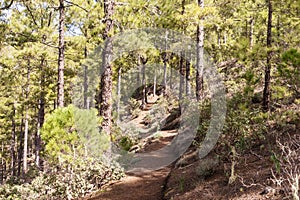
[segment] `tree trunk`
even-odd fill
[[[104,19],[106,19],[105,26],[105,30],[103,36],[104,42],[105,40],[105,45],[102,56],[102,70],[100,88],[100,109],[99,113],[103,118],[102,125],[102,129],[109,135],[111,135],[111,130],[112,102],[112,68],[111,64],[112,54],[112,44],[110,40],[110,36],[109,35],[113,29],[113,22],[112,17],[114,9],[114,1],[112,0],[104,0],[104,15],[105,13]]]
[[[45,75],[44,71],[45,63],[45,58],[42,57],[41,60],[40,69],[41,73],[40,80],[40,94],[39,101],[38,116],[37,133],[35,139],[36,150],[35,155],[36,155],[35,162],[37,167],[40,168],[41,166],[40,154],[41,148],[41,140],[40,131],[44,123],[45,111],[45,95],[46,97],[45,88]]]
[[[183,98],[184,90],[184,53],[183,50],[180,54],[179,69],[180,76],[179,91],[179,107],[181,107],[181,102]],[[185,11],[185,0],[182,0],[182,2],[181,7],[182,5],[182,10],[181,14],[184,15]]]
[[[59,107],[63,107],[64,105],[64,56],[65,44],[64,37],[65,17],[65,11],[64,0],[59,0],[60,3],[59,8],[59,45],[58,50],[59,48],[58,63],[58,85],[57,102]]]
[[[153,95],[155,98],[156,94],[156,86],[157,82],[156,69],[154,69],[154,73],[153,86]]]
[[[118,81],[117,96],[117,121],[119,121],[120,112],[120,108],[121,92],[121,80],[122,68],[120,67],[118,71]]]
[[[196,95],[197,101],[200,101],[203,97],[203,80],[204,62],[204,29],[203,25],[198,25],[197,28],[197,52],[196,71]],[[204,0],[198,0],[198,6],[200,6],[203,10],[204,6]]]
[[[218,42],[218,46],[219,50],[221,47],[221,41],[220,34],[220,30],[217,30]]]
[[[84,78],[83,82],[84,80],[83,91],[84,89],[83,94],[84,101],[83,104],[84,104],[83,107],[84,109],[88,109],[89,105],[88,104],[88,66],[86,65],[84,65]],[[87,59],[88,53],[87,45],[85,43],[84,54],[84,58]],[[87,33],[87,29],[86,28],[84,34],[86,38],[88,37]]]
[[[137,77],[136,82],[136,88],[139,88],[141,84],[141,80],[140,76],[141,72],[140,65],[138,62],[139,67],[138,65],[137,74],[137,75],[136,79]]]
[[[16,124],[15,120],[16,112],[16,101],[14,101],[13,106],[13,110],[12,108],[13,112],[11,117],[12,123],[12,131],[11,148],[11,165],[12,175],[13,177],[16,176],[16,169],[15,171],[16,167],[15,165],[16,163],[16,156],[15,151],[16,143],[15,145],[16,131]]]
[[[25,106],[25,117],[24,122],[25,120],[24,135],[24,141],[23,158],[23,175],[25,175],[27,173],[28,169],[27,157],[28,155],[28,141],[29,123],[29,118],[28,109],[28,105],[26,105]],[[30,61],[28,61],[27,78],[27,83],[25,96],[25,100],[26,104],[27,104],[28,99],[30,90]]]
[[[17,176],[19,177],[21,176],[22,160],[23,148],[24,134],[23,129],[24,121],[23,108],[22,111],[22,115],[20,127],[19,143],[18,156],[18,167]]]
[[[170,68],[170,72],[169,81],[169,85],[171,86],[169,86],[172,91],[173,87],[173,70],[171,66]],[[171,56],[173,57],[175,55],[172,54]]]
[[[245,23],[245,36],[247,39],[248,35],[248,20],[246,18]]]
[[[268,15],[267,34],[267,64],[265,68],[265,79],[263,95],[263,109],[266,111],[268,111],[270,107],[270,83],[271,75],[270,77],[271,69],[271,62],[272,52],[270,48],[272,47],[271,40],[272,42],[272,34],[271,30],[272,26],[272,12],[273,12],[272,8],[272,4],[271,0],[268,0]]]
[[[147,100],[147,95],[146,91],[147,87],[146,82],[146,67],[147,59],[146,59],[139,55],[139,59],[142,65],[142,85],[143,89],[142,94],[143,92],[142,99],[142,103],[141,107],[143,110],[146,106]]]
[[[255,19],[251,18],[250,23],[250,32],[249,36],[250,42],[250,49],[254,48],[253,47],[253,42],[254,44],[253,40],[254,26],[254,20]]]
[[[2,155],[1,158],[1,173],[0,180],[2,185],[4,183],[5,175],[5,164],[6,164],[4,159]],[[1,145],[1,150],[3,156],[4,153],[4,145],[2,140]]]
[[[165,37],[165,42],[164,46],[163,59],[164,68],[163,81],[163,87],[166,89],[163,91],[166,91],[167,83],[167,51],[166,53],[167,49],[167,43],[168,37],[168,33],[166,30]]]
[[[184,91],[184,62],[183,53],[181,53],[179,67],[180,76],[179,91],[179,101],[180,103],[183,97]]]
[[[191,93],[190,77],[190,63],[189,52],[187,52],[186,55],[186,96],[189,97]]]

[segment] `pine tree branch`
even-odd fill
[[[14,1],[15,0],[11,0],[11,1],[8,5],[4,5],[6,6],[0,8],[0,10],[4,10],[9,9],[12,5]]]
[[[79,8],[85,11],[86,12],[90,12],[88,10],[77,4],[70,1],[65,0],[66,3],[70,4]]]

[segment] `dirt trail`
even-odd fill
[[[171,167],[165,167],[161,169],[154,171],[141,174],[133,173],[127,173],[125,178],[124,178],[119,181],[114,183],[106,188],[98,194],[93,195],[92,197],[86,198],[86,200],[159,200],[163,199],[164,186],[167,178],[171,170]],[[142,149],[139,151],[144,152],[149,152],[160,149],[171,142],[173,138],[178,132],[175,130],[170,130],[168,131],[158,131],[160,137],[154,139]],[[131,121],[138,126],[136,127],[144,128],[146,127],[142,124],[144,118],[147,114],[151,108],[154,103],[150,101],[145,110],[140,113],[139,117]]]

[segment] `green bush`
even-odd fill
[[[44,125],[41,131],[41,135],[42,139],[45,144],[45,155],[54,163],[62,163],[65,161],[71,162],[76,156],[84,156],[88,153],[89,154],[97,157],[101,156],[103,151],[108,148],[109,144],[109,137],[105,134],[100,132],[99,126],[101,119],[97,117],[97,113],[95,109],[87,110],[81,110],[77,108],[72,105],[64,108],[60,108],[56,110],[50,115],[46,116],[46,120]]]
[[[113,162],[105,157],[103,153],[109,144],[109,139],[105,134],[100,132],[99,126],[101,119],[96,114],[96,110],[81,110],[71,105],[64,108],[60,108],[56,110],[50,115],[46,116],[46,120],[41,132],[41,136],[43,140],[45,149],[42,157],[47,158],[44,162],[44,171],[40,171],[32,168],[30,173],[26,173],[26,178],[29,182],[17,185],[8,184],[4,185],[0,188],[0,199],[75,199],[97,190],[107,183],[112,180],[120,179],[123,175],[123,170],[118,163]]]
[[[48,172],[42,172],[29,183],[24,184],[20,185],[11,185],[7,184],[2,186],[0,189],[0,199],[9,199],[13,200],[22,199],[26,199],[30,200],[37,199],[43,200],[56,199],[73,199],[77,198],[82,197],[92,192],[99,190],[102,186],[110,181],[120,179],[124,175],[123,171],[120,166],[116,163],[109,164],[103,160],[97,159],[87,159],[85,160],[77,161],[77,163],[73,163],[69,165],[70,170],[64,169],[56,171],[55,170]]]

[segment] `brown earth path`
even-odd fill
[[[171,170],[170,166],[154,171],[147,172],[141,173],[126,173],[126,177],[125,177],[118,181],[113,183],[105,188],[101,191],[89,197],[85,198],[85,200],[162,200],[163,198],[164,187],[166,183],[166,180]],[[159,131],[155,133],[160,135],[158,138],[152,139],[150,143],[145,146],[139,151],[145,152],[149,152],[160,149],[171,142],[173,138],[178,132],[175,130],[170,130],[166,131]],[[131,121],[138,127],[141,128],[145,128],[142,122],[154,103],[156,99],[152,99],[152,103],[150,101],[145,110],[141,111],[139,117]]]

